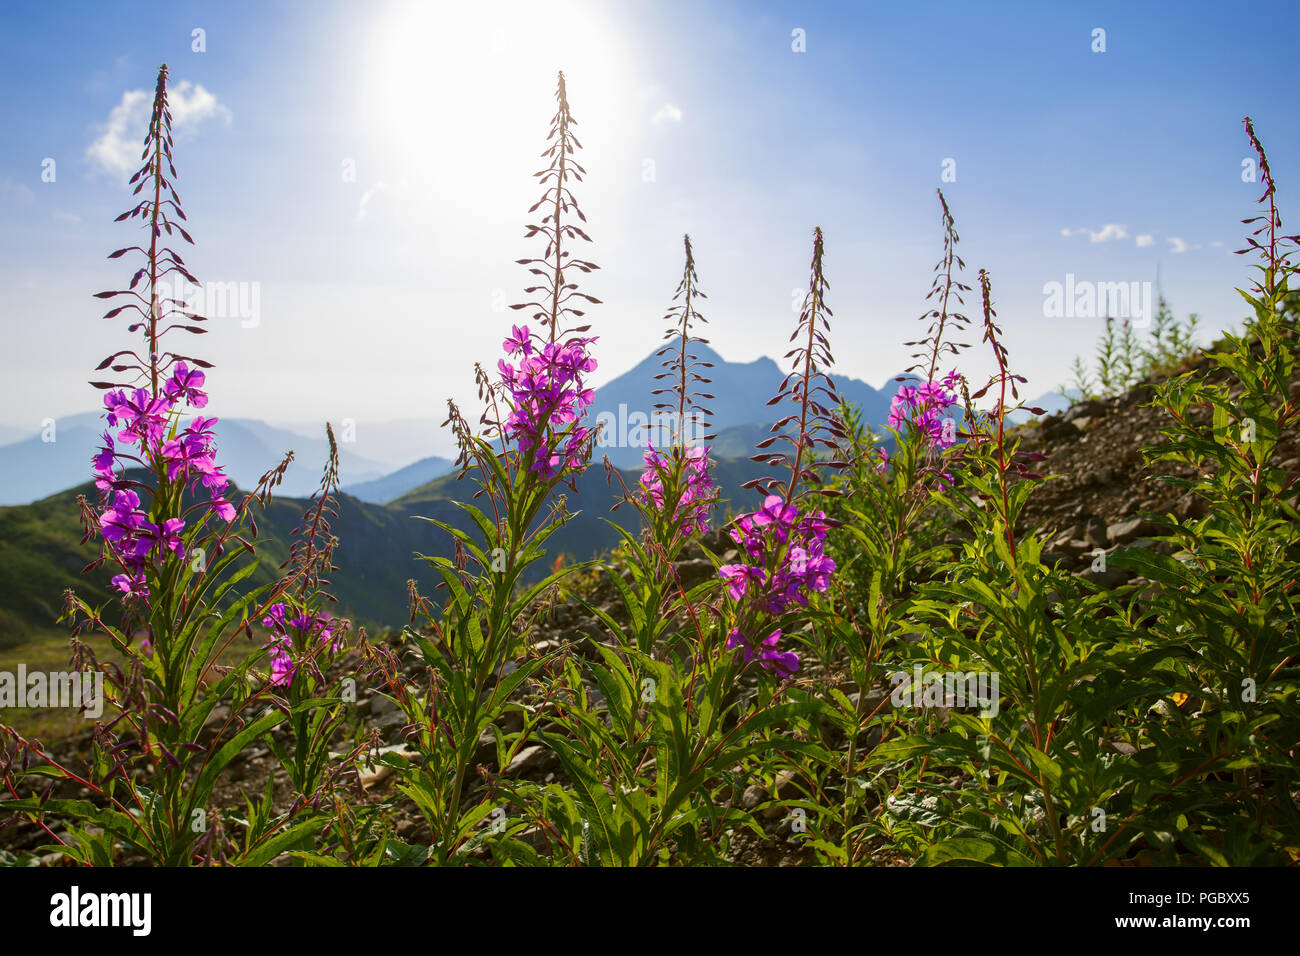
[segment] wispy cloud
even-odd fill
[[[1185,252],[1189,249],[1189,245],[1184,239],[1177,237],[1171,237],[1167,240],[1171,245],[1170,254],[1180,254]]]
[[[391,192],[400,194],[409,188],[409,181],[405,178],[393,184],[381,180],[366,188],[360,197],[355,221],[360,224],[369,214],[372,203],[382,193]]]
[[[654,126],[667,122],[680,122],[683,116],[682,111],[676,105],[669,103],[665,103],[652,117],[651,122]]]
[[[1093,230],[1083,227],[1076,229],[1062,228],[1060,234],[1064,237],[1068,237],[1087,234],[1093,244],[1126,238],[1128,234],[1125,228],[1121,225],[1113,223],[1107,223],[1099,230]]]
[[[1101,231],[1090,231],[1090,242],[1097,243],[1109,241],[1113,239],[1123,239],[1127,237],[1127,233],[1123,226],[1112,223],[1108,223],[1102,227]]]
[[[1140,248],[1150,246],[1154,244],[1154,236],[1150,234],[1143,234],[1136,237],[1136,245]]]
[[[87,149],[86,158],[96,167],[111,174],[124,175],[132,173],[139,164],[139,154],[142,132],[148,121],[152,100],[149,91],[138,89],[124,92],[118,104],[113,107],[105,123],[100,126],[100,134]],[[170,88],[168,98],[175,133],[179,135],[192,130],[209,118],[222,117],[228,125],[231,121],[231,112],[204,86],[181,81]]]
[[[363,192],[359,202],[356,218],[358,223],[365,219],[368,213],[371,201],[380,193],[385,191],[389,188],[385,182],[381,181],[369,187]]]
[[[31,188],[6,178],[0,181],[0,194],[11,201],[31,202],[35,198]]]

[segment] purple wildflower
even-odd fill
[[[164,392],[170,402],[175,403],[182,400],[191,407],[198,409],[205,407],[208,401],[207,395],[201,389],[205,381],[205,374],[197,369],[191,371],[185,362],[178,362],[172,376],[164,386]]]
[[[954,391],[962,378],[959,374],[953,369],[941,381],[919,383],[915,385],[901,384],[891,403],[887,424],[900,432],[913,423],[928,444],[941,450],[951,447],[955,442],[955,428],[945,426],[948,410],[958,401]]]
[[[682,530],[689,534],[693,530],[701,534],[708,532],[708,521],[715,486],[710,475],[711,462],[706,446],[698,445],[685,449],[684,487],[673,514],[674,519],[682,525]],[[665,504],[662,478],[671,466],[668,459],[650,443],[643,459],[646,467],[640,481],[644,499],[658,509],[663,509]]]
[[[758,513],[741,516],[732,532],[732,537],[748,557],[748,563],[723,565],[719,570],[720,576],[728,582],[728,596],[741,605],[741,618],[751,620],[778,618],[793,606],[807,606],[810,593],[825,591],[836,568],[835,561],[824,553],[824,543],[830,528],[823,511],[812,511],[800,517],[796,505],[776,495],[769,495]],[[754,626],[731,630],[727,645],[729,649],[743,648],[745,662],[758,658],[765,669],[785,677],[797,671],[799,664],[797,654],[777,650],[782,631],[777,627],[757,646],[745,631],[758,632],[763,628]]]
[[[782,678],[790,677],[799,670],[800,663],[797,655],[793,652],[781,652],[776,648],[782,635],[780,628],[773,630],[767,638],[763,640],[757,649],[736,628],[730,632],[727,644],[728,649],[741,648],[746,664],[758,657],[760,666]]]
[[[111,578],[111,584],[123,593],[124,598],[149,598],[149,591],[143,574],[128,575],[121,573]]]
[[[591,434],[590,429],[577,424],[594,400],[594,392],[585,386],[583,376],[596,368],[596,362],[585,349],[595,338],[575,338],[564,344],[546,343],[539,349],[534,346],[531,330],[516,326],[502,345],[508,355],[518,359],[518,368],[502,359],[498,364],[503,383],[510,392],[512,409],[504,424],[504,438],[513,441],[522,455],[533,457],[530,469],[548,480],[560,472],[580,466],[584,447]]]
[[[342,649],[342,637],[335,637],[336,621],[328,615],[305,612],[293,613],[291,608],[282,603],[277,603],[268,608],[268,614],[262,619],[262,625],[273,633],[262,648],[269,649],[272,668],[271,682],[274,686],[287,687],[292,681],[299,665],[294,659],[295,647],[305,647],[315,643],[327,644],[331,652]]]

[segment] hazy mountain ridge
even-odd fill
[[[363,501],[378,504],[388,504],[412,489],[417,488],[451,471],[454,464],[452,460],[446,458],[430,456],[382,477],[344,486],[343,491]]]
[[[343,489],[363,501],[378,504],[391,503],[448,473],[450,460],[432,454],[440,428],[433,418],[358,423],[345,419],[336,424]],[[28,504],[81,484],[90,476],[90,463],[106,427],[100,414],[89,412],[56,419],[51,442],[39,431],[29,431],[27,437],[0,446],[0,505]],[[718,397],[702,402],[711,409],[714,458],[745,458],[755,453],[755,444],[768,436],[771,421],[778,417],[767,404],[786,374],[776,362],[766,356],[750,362],[728,362],[707,345],[693,344],[692,352],[713,368],[699,370],[713,381],[698,388]],[[301,423],[283,427],[256,420],[218,417],[217,432],[219,459],[237,485],[250,488],[291,449],[296,453],[279,491],[289,497],[307,497],[315,491],[328,452],[323,423],[315,429]],[[665,445],[669,437],[637,426],[650,423],[656,402],[673,403],[673,394],[652,395],[654,389],[671,387],[670,379],[654,379],[663,370],[661,359],[653,354],[595,391],[590,419],[606,423],[606,442],[597,447],[593,458],[598,464],[606,455],[618,469],[641,469],[648,438]],[[886,420],[897,381],[890,379],[879,389],[847,376],[834,378],[841,397],[862,409],[863,420],[881,431]],[[1026,403],[1057,411],[1064,400],[1053,392]],[[1028,413],[1017,413],[1011,421],[1027,421]]]
[[[88,412],[56,419],[50,441],[41,433],[0,447],[0,505],[27,504],[81,484],[91,475],[91,461],[108,427],[98,413]],[[219,460],[232,480],[241,487],[253,488],[264,473],[279,464],[290,449],[296,453],[280,489],[286,496],[308,496],[318,487],[328,450],[323,422],[319,438],[310,438],[255,420],[219,417],[215,429]],[[370,460],[354,453],[345,442],[340,442],[340,472],[345,482],[359,483],[385,477],[394,471],[391,463]]]

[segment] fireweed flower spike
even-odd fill
[[[956,442],[955,422],[949,411],[959,402],[954,390],[962,379],[955,370],[950,372],[940,381],[901,385],[891,401],[887,424],[901,432],[913,424],[927,444],[938,450],[948,449]]]
[[[676,527],[685,535],[696,533],[703,534],[708,531],[708,519],[717,493],[710,472],[712,463],[704,446],[694,446],[682,451],[684,462],[680,497],[671,512]],[[660,512],[667,512],[664,479],[671,480],[672,461],[650,442],[643,458],[645,469],[640,479],[640,491],[644,501]]]
[[[829,284],[823,273],[824,238],[819,227],[815,232],[808,291],[793,340],[802,342],[792,353],[794,367],[770,405],[789,398],[798,410],[775,423],[772,436],[758,445],[761,450],[781,440],[794,451],[754,456],[752,460],[789,469],[789,478],[783,485],[772,479],[757,479],[745,484],[767,492],[759,511],[739,517],[730,534],[748,560],[742,564],[724,565],[718,572],[728,584],[728,595],[734,603],[736,625],[729,634],[728,648],[742,649],[745,663],[756,659],[764,670],[786,679],[799,670],[798,655],[777,650],[783,631],[773,625],[792,608],[807,606],[811,594],[826,591],[837,565],[823,550],[831,523],[823,511],[810,507],[814,494],[835,494],[818,479],[817,467],[845,467],[838,454],[845,429],[830,410],[841,404],[826,370],[833,362],[827,338],[831,311],[824,301]],[[829,461],[816,461],[818,445],[832,453]],[[785,430],[792,425],[798,428],[792,436]]]
[[[580,423],[594,399],[593,391],[585,385],[584,376],[597,368],[596,360],[586,353],[586,348],[595,338],[573,338],[563,346],[538,342],[535,349],[531,330],[516,326],[504,345],[507,355],[517,359],[517,365],[501,360],[498,366],[511,410],[503,425],[503,438],[514,443],[532,470],[548,481],[562,472],[579,468],[585,459],[591,435],[590,429]]]
[[[343,649],[343,640],[334,636],[338,623],[326,613],[300,612],[294,615],[285,603],[278,603],[271,606],[262,621],[263,626],[273,633],[262,646],[270,651],[272,685],[283,688],[289,687],[299,666],[296,648],[314,643],[326,646],[331,653]]]
[[[585,413],[595,397],[583,378],[598,366],[587,348],[597,339],[582,336],[591,326],[566,324],[586,314],[574,305],[601,301],[579,289],[565,274],[569,268],[587,274],[598,268],[594,263],[573,257],[567,244],[579,240],[590,242],[590,238],[568,215],[586,222],[571,187],[582,180],[586,170],[575,159],[575,150],[581,146],[571,128],[577,125],[570,112],[563,72],[557,77],[557,110],[552,120],[549,146],[543,154],[551,164],[536,175],[547,189],[529,211],[548,210],[540,222],[526,226],[526,238],[541,236],[547,241],[543,257],[517,260],[541,280],[524,291],[540,298],[510,306],[515,310],[533,308],[532,318],[547,330],[543,338],[525,326],[513,326],[502,347],[512,362],[498,361],[499,384],[507,396],[508,415],[495,425],[503,439],[517,450],[523,469],[549,483],[581,469],[588,459],[595,432],[584,424]]]
[[[708,343],[691,332],[694,323],[708,323],[696,306],[697,300],[708,297],[699,288],[690,236],[684,237],[685,261],[683,274],[664,319],[671,323],[663,338],[671,341],[656,352],[665,371],[655,374],[654,381],[672,380],[671,386],[652,389],[652,397],[672,394],[675,401],[658,400],[653,404],[656,419],[670,416],[670,430],[666,436],[662,425],[652,426],[643,460],[644,470],[634,499],[649,528],[656,529],[661,557],[671,558],[693,533],[706,534],[710,515],[718,494],[711,472],[713,467],[708,448],[711,411],[699,403],[715,396],[701,390],[711,382],[702,371],[713,365],[698,358],[691,345]],[[667,440],[667,447],[656,447],[655,439]]]

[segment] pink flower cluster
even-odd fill
[[[301,636],[301,647],[313,642],[326,643],[331,642],[330,651],[341,650],[342,639],[333,637],[338,623],[327,614],[294,613],[285,603],[278,603],[271,606],[262,621],[264,627],[272,631],[272,637],[261,646],[271,649],[272,679],[273,686],[286,687],[291,683],[299,665],[293,658],[295,633]]]
[[[902,384],[891,402],[888,424],[900,432],[913,422],[929,444],[939,449],[945,449],[955,444],[955,427],[945,428],[946,412],[958,400],[954,390],[962,377],[955,370],[950,372],[939,382],[925,382],[914,385]]]
[[[819,510],[800,516],[796,506],[783,500],[779,495],[769,495],[758,512],[742,516],[731,533],[732,538],[742,549],[748,562],[721,566],[719,573],[728,583],[728,593],[731,599],[745,604],[751,618],[779,617],[793,606],[807,606],[809,593],[825,591],[836,568],[835,560],[824,554],[824,544],[829,528],[824,512]],[[742,648],[747,662],[757,657],[762,667],[785,678],[799,669],[797,654],[777,650],[782,630],[774,629],[757,645],[757,635],[745,631],[760,631],[766,628],[741,626],[729,633],[728,649]]]
[[[598,366],[585,349],[595,338],[574,338],[564,344],[550,343],[535,345],[531,329],[515,326],[502,346],[509,357],[518,358],[518,367],[501,359],[498,364],[503,383],[510,390],[512,410],[504,425],[504,439],[515,441],[522,456],[533,455],[532,470],[549,479],[564,470],[581,465],[583,447],[591,435],[591,430],[578,423],[594,400],[593,391],[585,387],[583,376]]]
[[[104,444],[92,460],[96,484],[105,497],[105,506],[99,517],[100,530],[113,556],[125,571],[111,581],[125,596],[149,597],[144,570],[153,560],[171,552],[182,559],[185,555],[180,535],[186,524],[182,518],[167,518],[160,525],[150,521],[137,493],[129,488],[123,477],[125,460],[144,466],[161,461],[169,481],[201,482],[212,496],[207,507],[225,521],[234,520],[235,508],[219,494],[230,482],[216,463],[213,427],[217,419],[197,417],[174,438],[166,438],[174,407],[181,402],[197,409],[207,405],[203,373],[179,361],[159,396],[146,389],[109,391],[105,396],[106,420],[110,428],[117,428],[116,439],[110,430],[103,434]],[[138,454],[119,449],[117,443],[138,448]]]
[[[715,487],[710,474],[711,461],[708,457],[708,448],[702,445],[696,445],[685,449],[684,487],[674,512],[674,518],[688,535],[694,530],[703,535],[708,531],[708,521]],[[661,510],[665,506],[662,476],[672,467],[669,459],[651,443],[643,458],[646,468],[640,480],[644,500]]]

